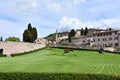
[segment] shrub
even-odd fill
[[[20,42],[20,39],[17,37],[9,37],[5,40],[8,41],[19,42]]]
[[[0,80],[120,80],[120,76],[118,75],[119,76],[115,75],[110,75],[96,74],[84,74],[70,73],[0,73]]]

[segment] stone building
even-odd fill
[[[100,46],[105,47],[119,47],[120,49],[120,31],[118,30],[113,30],[109,31],[105,31],[91,34],[89,38],[91,38],[90,43],[92,43],[91,46],[98,47],[102,47]]]
[[[59,43],[62,39],[63,40],[68,39],[68,33],[70,32],[61,32],[63,33],[59,33],[57,34],[58,38],[57,36],[58,39],[57,39]]]
[[[77,29],[75,34],[75,38],[80,38],[81,32],[81,30]]]

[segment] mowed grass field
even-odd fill
[[[50,48],[46,48],[35,52],[33,52],[29,54],[22,55],[9,58],[5,57],[0,57],[0,72],[31,72],[40,73],[44,72],[51,73],[75,73],[92,74],[108,74],[117,75],[115,74],[119,75],[120,73],[120,54],[116,54],[108,53],[104,52],[104,54],[100,54],[96,51],[89,51],[75,50],[71,52],[67,53],[64,54],[64,49]]]

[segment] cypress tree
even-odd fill
[[[2,42],[3,41],[2,36],[0,40]]]
[[[37,38],[37,30],[34,26],[33,29],[33,35],[35,41]]]
[[[82,27],[81,30],[81,35],[84,35],[84,31]]]
[[[75,36],[75,30],[73,28],[70,33],[72,38],[73,37]]]
[[[32,28],[32,26],[30,22],[28,25],[28,29],[25,30],[23,34],[23,41],[26,42],[34,42],[37,38],[37,31],[35,27]]]
[[[33,29],[31,23],[28,24],[28,29],[32,35],[34,41],[34,34]]]
[[[33,42],[33,40],[31,32],[29,30],[25,30],[23,34],[23,41],[26,42]]]
[[[86,27],[84,31],[84,32],[85,37],[88,33],[88,28]]]
[[[69,31],[68,36],[68,40],[70,44],[71,42],[71,33]]]

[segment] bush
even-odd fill
[[[5,40],[8,41],[19,42],[20,42],[20,39],[16,37],[9,37]]]
[[[84,74],[70,73],[0,73],[0,80],[120,80],[120,76],[118,75],[119,76],[115,75],[117,76],[113,75],[109,75],[97,74]]]
[[[79,48],[69,47],[65,47],[61,46],[63,47],[51,47],[53,48],[66,49],[67,48],[76,50],[89,51],[100,51],[98,49],[94,49],[84,48]],[[116,54],[120,54],[120,51],[108,51],[104,50],[104,52],[112,53]]]

